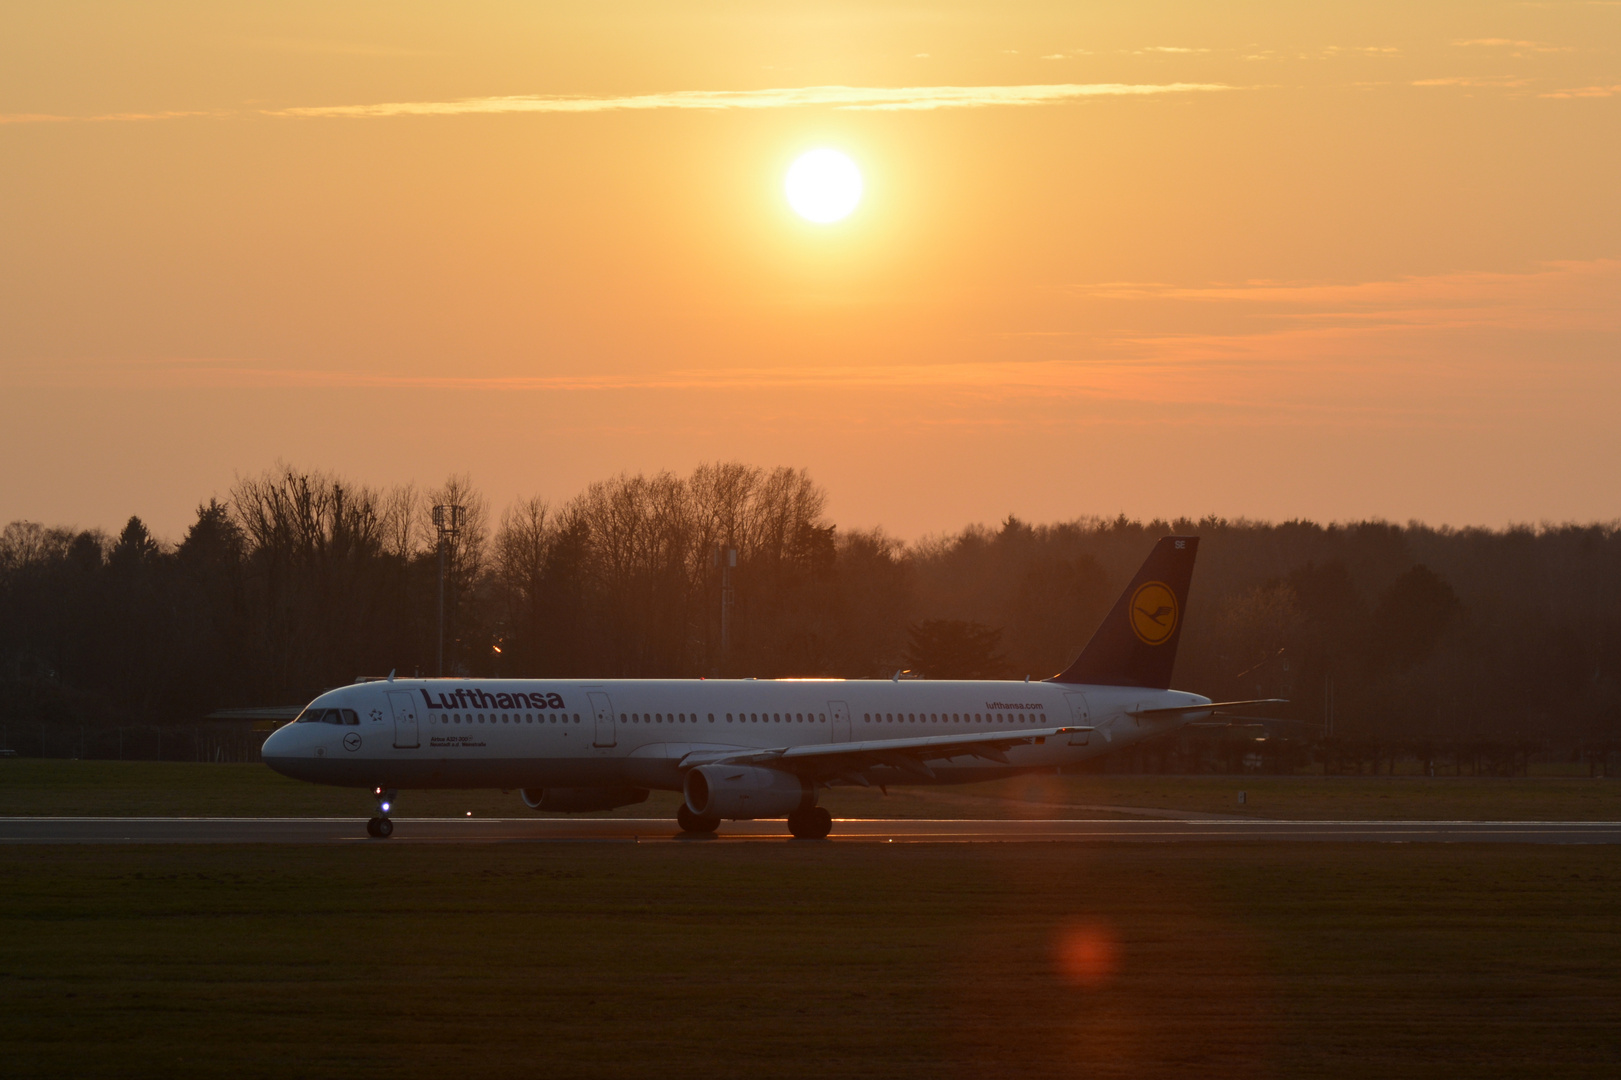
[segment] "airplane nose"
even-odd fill
[[[290,752],[293,735],[290,729],[291,725],[285,725],[268,735],[261,748],[261,758],[264,763],[274,770],[285,775],[291,775],[286,767],[290,762]]]

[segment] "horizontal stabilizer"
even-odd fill
[[[682,770],[710,764],[752,765],[823,776],[840,776],[867,768],[882,766],[907,769],[901,764],[903,760],[926,770],[926,761],[965,757],[979,757],[1006,764],[1005,751],[1018,746],[1038,744],[1049,738],[1095,730],[1086,726],[1064,726],[1008,732],[987,732],[754,749],[692,751],[679,763]]]
[[[1232,707],[1271,704],[1287,704],[1289,699],[1255,699],[1219,702],[1164,708],[1128,711],[1127,715],[1140,718],[1171,717],[1196,713],[1216,711]]]

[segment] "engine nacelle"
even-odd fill
[[[609,810],[646,801],[649,795],[648,789],[631,787],[609,787],[605,788],[571,788],[521,789],[523,802],[531,809],[558,812],[581,812]]]
[[[688,809],[697,816],[732,820],[784,817],[796,810],[815,806],[815,790],[813,785],[795,774],[775,769],[746,766],[707,765],[692,769],[687,773],[684,789]]]

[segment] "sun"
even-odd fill
[[[795,160],[785,176],[785,194],[790,206],[800,215],[810,221],[823,224],[839,221],[849,215],[860,202],[863,192],[862,176],[854,162],[847,156],[835,150],[820,148],[805,153]]]

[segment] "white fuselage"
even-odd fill
[[[321,783],[372,788],[577,788],[629,786],[680,791],[685,758],[708,751],[773,748],[1063,727],[1092,728],[1007,749],[1005,765],[968,754],[934,763],[928,777],[884,766],[863,770],[870,783],[952,783],[1077,763],[1201,717],[1199,712],[1149,719],[1133,713],[1203,704],[1210,699],[1180,691],[1038,682],[898,680],[609,680],[601,681],[438,679],[373,681],[335,689],[316,698],[299,721],[273,732],[262,748],[265,762],[288,776]]]

